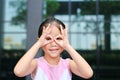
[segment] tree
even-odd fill
[[[16,9],[16,13],[18,13],[13,17],[12,18],[12,24],[14,25],[18,25],[25,24],[26,23],[27,11],[27,5],[26,7],[27,3],[26,0],[19,0],[17,1],[12,1],[11,0],[10,5]]]
[[[10,4],[12,7],[16,7],[16,12],[17,14],[13,17],[12,18],[12,24],[14,25],[18,25],[25,24],[26,23],[27,11],[27,1],[25,0],[19,0],[17,1],[11,1]],[[56,0],[45,0],[44,2],[46,3],[43,5],[47,5],[44,7],[46,11],[46,13],[44,13],[44,17],[52,16],[57,9],[58,9],[60,5],[59,4]]]

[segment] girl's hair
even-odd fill
[[[55,22],[57,28],[58,27],[60,30],[60,26],[61,24],[64,30],[65,28],[65,24],[61,21],[53,17],[49,17],[41,23],[39,27],[38,33],[38,37],[40,37],[42,34],[43,29],[44,25],[46,28],[48,25],[49,24]]]

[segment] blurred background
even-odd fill
[[[40,24],[45,18],[49,16],[53,16],[59,19],[65,23],[69,28],[69,39],[72,46],[86,59],[93,69],[94,71],[94,76],[90,79],[88,80],[120,80],[120,1],[118,0],[0,0],[0,80],[31,80],[25,77],[21,78],[16,77],[13,72],[14,67],[17,62],[25,52],[26,50],[30,48],[32,44],[36,41],[37,35],[37,31]],[[73,74],[73,79],[71,80],[85,80]],[[68,55],[66,54],[65,53],[64,57]],[[38,55],[42,55],[39,52]]]

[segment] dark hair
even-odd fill
[[[38,33],[38,37],[40,37],[42,34],[43,29],[44,25],[45,27],[49,26],[47,25],[54,22],[58,25],[60,26],[57,26],[59,29],[61,24],[64,30],[65,28],[65,24],[61,21],[53,17],[49,17],[41,23],[39,27]]]

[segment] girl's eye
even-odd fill
[[[60,37],[56,38],[56,40],[63,40],[61,39],[63,38]]]
[[[50,37],[46,37],[46,40],[51,40],[51,38]]]

